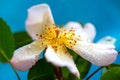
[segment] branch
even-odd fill
[[[86,78],[86,80],[88,80],[95,74],[104,67],[100,67],[97,69]]]
[[[19,80],[20,80],[20,78],[18,74],[12,64],[9,62],[9,63],[11,66],[16,75],[18,79]]]
[[[56,76],[58,80],[64,80],[63,76],[62,75],[61,68],[59,67],[54,66]]]

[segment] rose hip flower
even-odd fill
[[[91,23],[87,23],[83,28],[79,23],[75,22],[70,22],[64,26],[61,27],[61,28],[56,25],[55,26],[54,20],[49,7],[47,4],[41,4],[39,5],[33,6],[29,9],[28,10],[28,17],[26,21],[26,28],[28,33],[32,38],[34,41],[31,43],[16,50],[15,51],[13,57],[10,62],[16,69],[23,71],[27,70],[33,66],[38,60],[40,55],[42,51],[46,49],[45,53],[45,57],[47,61],[52,63],[53,65],[63,67],[63,66],[67,67],[70,71],[72,73],[78,77],[79,79],[80,75],[79,72],[72,58],[67,49],[67,48],[71,49],[77,53],[80,56],[94,64],[100,66],[106,66],[112,63],[116,59],[117,53],[115,49],[114,45],[105,44],[97,43],[93,43],[93,40],[96,34],[95,28]]]

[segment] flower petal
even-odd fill
[[[94,25],[90,23],[87,23],[86,25],[85,23],[84,30],[87,34],[91,41],[93,41],[95,37],[96,33],[96,31]]]
[[[65,48],[62,48],[56,51],[58,52],[55,52],[53,48],[50,46],[49,45],[46,51],[45,56],[48,62],[51,62],[53,65],[58,66],[66,66],[71,72],[72,73],[78,77],[79,79],[80,75],[77,69],[76,65],[75,65],[71,55],[65,50],[63,49]]]
[[[96,44],[83,42],[77,41],[75,45],[73,46],[73,50],[81,56],[92,63],[99,66],[105,66],[110,64],[114,62],[115,58],[116,60],[117,53],[114,49],[114,48],[113,44],[112,46],[110,45],[100,44]]]
[[[45,26],[45,25],[49,25],[50,26],[52,24],[54,24],[54,22],[50,8],[47,4],[39,4],[41,5],[36,5],[31,7],[31,8],[28,9],[28,17],[26,21],[26,27],[27,31],[32,38],[34,39],[38,39],[38,36],[37,38],[36,34],[40,34],[44,32]]]
[[[23,71],[27,70],[33,66],[39,58],[40,53],[45,49],[43,48],[45,47],[41,46],[38,45],[38,41],[36,41],[32,43],[22,47],[16,50],[15,51],[13,56],[10,62],[14,67],[15,68],[19,70]]]
[[[82,25],[80,23],[76,22],[68,22],[63,29],[68,30],[72,29],[73,30],[75,31],[75,35],[78,36],[80,36],[80,41],[85,41],[89,42],[89,40],[88,36],[83,29]]]
[[[111,45],[115,44],[116,40],[116,39],[110,36],[107,36],[103,38],[96,43],[107,44],[111,44]]]
[[[68,22],[65,26],[65,29],[68,30],[72,29],[75,30],[81,30],[79,31],[83,30],[82,25],[80,23],[71,21],[72,22]]]

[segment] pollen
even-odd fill
[[[46,24],[45,31],[43,34],[36,34],[36,36],[40,37],[38,38],[43,40],[42,45],[45,44],[48,46],[50,46],[48,45],[52,46],[52,48],[56,51],[61,47],[65,48],[66,47],[72,47],[74,44],[75,46],[76,40],[75,41],[76,37],[80,37],[75,35],[75,31],[71,28],[70,30],[66,30],[63,25],[60,29],[57,25],[54,24],[50,26],[47,26]]]

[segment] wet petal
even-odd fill
[[[84,30],[87,34],[91,41],[93,41],[95,37],[96,33],[96,31],[94,25],[90,23],[87,23],[86,25],[85,23]]]
[[[112,45],[98,44],[88,43],[77,41],[77,42],[73,47],[72,49],[81,56],[85,59],[96,65],[101,66],[105,66],[110,64],[113,63],[116,58],[117,54],[118,53],[114,50],[114,46]]]
[[[79,31],[83,30],[82,25],[80,23],[71,21],[72,22],[68,22],[65,26],[64,28],[67,30],[73,29],[74,30],[81,30]]]
[[[38,43],[38,41],[36,41],[32,43],[22,47],[16,50],[15,51],[13,56],[10,62],[14,67],[16,69],[23,71],[27,70],[33,66],[39,58],[40,53],[44,50],[44,47],[43,46],[39,46]]]
[[[37,38],[36,34],[40,34],[44,32],[45,26],[45,25],[49,25],[54,24],[54,22],[52,14],[50,8],[47,4],[41,4],[33,6],[32,7],[28,9],[28,17],[26,21],[26,27],[27,31],[32,38],[34,39],[38,39],[38,36]]]
[[[108,37],[105,37],[99,40],[98,43],[105,44],[111,44],[111,45],[115,44],[116,40],[116,39],[110,36],[106,36]]]
[[[68,22],[63,29],[68,30],[72,29],[76,32],[75,33],[76,36],[80,36],[80,40],[79,38],[80,41],[85,41],[89,42],[89,40],[88,36],[83,29],[82,25],[80,23],[76,22]]]
[[[58,66],[66,66],[71,72],[72,73],[78,77],[79,79],[80,75],[77,69],[76,65],[75,65],[71,55],[65,50],[64,51],[64,47],[62,50],[62,48],[56,51],[58,52],[55,52],[53,48],[50,46],[49,46],[46,51],[45,56],[48,62],[51,62],[53,65]]]

